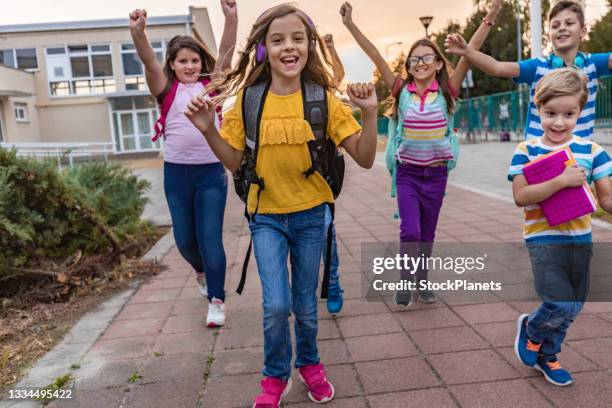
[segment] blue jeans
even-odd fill
[[[291,308],[295,317],[296,351],[296,368],[319,363],[319,357],[317,345],[317,290],[321,256],[325,243],[325,203],[308,210],[286,214],[257,214],[249,224],[252,236],[256,261],[263,292],[264,376],[278,378],[284,381],[290,378],[292,354],[289,320]],[[287,263],[288,255],[291,267],[291,282],[290,284]]]
[[[208,298],[226,299],[224,290],[226,267],[226,258],[222,240],[223,224],[227,193],[227,178],[224,167],[219,163],[197,165],[177,164],[164,162],[164,189],[172,220],[174,238],[178,249],[182,256],[193,268],[198,273],[205,273],[208,289]]]
[[[335,224],[332,228],[332,246],[331,250],[330,271],[330,276],[329,287],[331,288],[335,287],[340,288],[339,275],[338,271],[339,263],[339,259],[337,251],[337,244],[336,239]],[[331,211],[326,204],[325,219],[325,240],[327,240],[327,230],[331,222],[332,222]],[[325,264],[327,255],[327,246],[325,246],[323,250],[323,264]]]
[[[542,343],[541,352],[545,358],[551,358],[561,351],[561,346],[565,338],[568,328],[582,309],[588,293],[590,274],[590,262],[592,255],[592,244],[556,244],[526,243],[530,256],[536,292],[543,302],[529,317],[527,327],[527,335],[533,342]]]

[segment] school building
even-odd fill
[[[0,26],[0,143],[55,143],[60,144],[79,143],[108,144],[114,153],[152,151],[160,149],[159,142],[152,144],[151,137],[158,110],[155,101],[148,93],[144,75],[144,69],[130,37],[128,18],[72,22]],[[177,34],[192,35],[199,39],[216,55],[217,49],[207,9],[203,7],[190,7],[188,15],[148,17],[147,33],[158,58],[162,63],[168,41]]]

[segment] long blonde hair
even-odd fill
[[[278,5],[267,10],[257,19],[253,26],[245,47],[243,51],[239,52],[239,58],[235,68],[226,74],[222,74],[220,79],[213,81],[207,89],[210,93],[215,90],[219,91],[219,96],[214,98],[215,103],[221,103],[230,96],[237,94],[240,89],[247,87],[261,80],[271,80],[270,66],[267,60],[263,63],[257,63],[256,54],[258,45],[264,42],[272,20],[292,14],[297,15],[304,24],[309,43],[308,60],[302,72],[302,78],[312,80],[328,90],[335,89],[342,82],[343,69],[337,60],[331,57],[323,41],[318,34],[316,28],[308,16],[293,4],[286,3]]]

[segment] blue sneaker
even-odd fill
[[[533,367],[536,363],[538,359],[538,355],[541,345],[533,342],[527,338],[527,328],[528,314],[522,314],[517,321],[517,332],[514,344],[514,349],[517,356],[522,363],[527,366]]]
[[[547,361],[543,356],[541,356],[534,367],[538,371],[542,372],[547,381],[552,384],[558,386],[567,386],[573,383],[571,374],[566,370],[562,368],[556,357]]]
[[[340,312],[343,306],[343,290],[338,283],[337,285],[330,285],[328,291],[327,305],[327,309],[330,314],[336,314]]]

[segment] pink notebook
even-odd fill
[[[542,202],[540,206],[549,225],[554,226],[559,225],[593,212],[597,209],[597,203],[589,187],[585,182],[583,186],[563,189]],[[538,184],[553,178],[561,174],[567,166],[575,165],[577,163],[569,147],[552,152],[540,157],[524,166],[523,172],[528,184]]]

